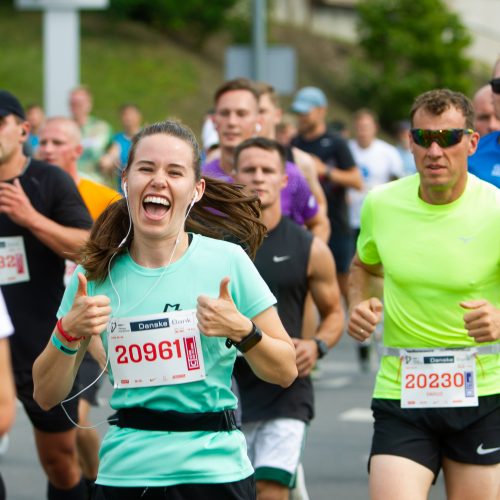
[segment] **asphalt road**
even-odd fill
[[[368,496],[368,480],[366,465],[370,445],[372,424],[369,404],[377,360],[373,360],[370,373],[361,373],[357,364],[355,346],[349,338],[344,337],[336,348],[323,360],[315,375],[316,405],[316,417],[310,428],[303,459],[307,488],[311,500],[366,500]],[[43,500],[46,496],[46,481],[38,463],[30,425],[22,409],[18,408],[16,423],[10,434],[10,443],[7,452],[0,459],[0,468],[8,490],[7,500]],[[100,393],[104,405],[93,410],[92,418],[95,423],[104,420],[111,412],[105,401],[110,392],[110,387],[104,387]],[[442,500],[446,499],[441,475],[430,494],[429,500]],[[105,432],[107,423],[99,428],[101,433]]]

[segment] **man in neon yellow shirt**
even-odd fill
[[[372,405],[375,421],[370,463],[370,494],[372,499],[425,499],[441,467],[444,471],[448,499],[498,499],[500,493],[500,190],[467,173],[467,159],[476,149],[480,135],[472,129],[474,116],[472,103],[462,94],[445,89],[425,92],[415,100],[412,110],[411,148],[417,165],[417,174],[376,188],[368,195],[362,209],[360,234],[349,280],[349,334],[360,342],[372,335],[384,312],[384,343],[383,356],[375,386]],[[384,304],[381,300],[382,283]]]

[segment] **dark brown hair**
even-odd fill
[[[243,150],[254,147],[268,151],[272,152],[275,151],[279,154],[282,169],[285,170],[286,162],[286,150],[280,143],[275,140],[256,136],[258,137],[253,137],[244,141],[237,146],[235,150],[234,161],[236,171],[238,167],[238,160],[240,155]]]
[[[367,116],[371,118],[372,118],[376,125],[377,123],[378,125],[378,117],[376,113],[372,110],[368,108],[360,108],[354,113],[353,117],[353,121],[355,122],[359,120],[361,118]]]
[[[257,196],[246,193],[243,186],[238,184],[230,184],[207,176],[205,194],[192,208],[185,224],[187,231],[218,239],[230,240],[241,244],[250,256],[254,256],[266,233],[266,228],[260,219],[260,202]],[[120,245],[127,233],[130,221],[126,200],[122,199],[109,206],[96,221],[92,229],[90,237],[83,249],[80,261],[86,271],[88,280],[104,281],[108,272],[108,265],[114,254],[124,253],[134,237],[133,227],[124,245]],[[133,163],[138,143],[147,136],[162,134],[179,138],[191,146],[193,153],[193,167],[197,181],[201,179],[200,156],[200,149],[193,133],[187,126],[175,121],[163,121],[146,127],[134,137],[126,169]]]
[[[257,90],[253,81],[246,78],[237,78],[235,79],[226,81],[220,86],[216,90],[214,96],[214,104],[216,105],[221,96],[227,92],[239,90],[244,90],[249,91],[255,98],[257,102],[259,99],[259,94]]]
[[[453,107],[461,111],[466,120],[465,127],[474,129],[474,109],[471,101],[462,93],[446,89],[436,89],[424,93],[418,96],[415,100],[411,109],[410,115],[413,126],[414,115],[420,108],[431,114],[438,116]]]

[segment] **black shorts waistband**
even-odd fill
[[[234,410],[227,409],[219,412],[191,413],[184,413],[171,410],[165,411],[160,411],[137,407],[119,410],[108,418],[108,423],[123,428],[130,428],[142,430],[178,432],[201,431],[232,431],[238,429]]]

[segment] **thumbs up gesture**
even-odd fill
[[[460,302],[460,306],[467,311],[464,315],[464,324],[469,336],[474,338],[477,343],[485,342],[489,342],[500,339],[500,310],[497,309],[486,300],[482,299],[478,300],[464,301]]]
[[[82,273],[78,273],[78,286],[71,309],[63,319],[63,327],[74,337],[83,337],[95,335],[99,335],[104,331],[109,320],[109,315],[111,314],[110,299],[104,295],[88,296],[87,291],[87,279]]]
[[[199,296],[197,300],[197,318],[200,331],[207,336],[229,337],[237,342],[250,333],[252,326],[251,321],[239,312],[233,300],[229,290],[230,277],[225,277],[220,281],[219,295],[216,299],[203,295]]]
[[[83,297],[88,295],[87,292],[87,280],[85,276],[81,273],[78,273],[77,278],[78,276],[78,286],[77,291],[74,298],[79,297]]]

